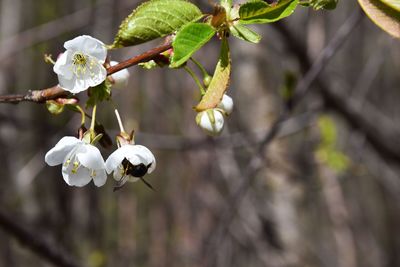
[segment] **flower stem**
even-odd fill
[[[78,105],[75,106],[78,111],[80,112],[81,116],[81,125],[83,126],[85,123],[86,114],[82,108]]]
[[[119,114],[118,110],[115,108],[114,113],[115,111],[115,115],[117,119],[119,125],[120,131],[121,132],[123,132],[121,133],[125,132],[122,122],[122,121]]]
[[[91,122],[90,131],[93,131],[94,132],[96,117],[97,105],[94,105],[93,107],[92,114],[92,118]]]
[[[204,77],[205,78],[210,76],[202,64],[192,57],[190,58],[193,63],[199,68],[202,73]]]
[[[195,73],[187,66],[184,67],[184,68],[187,73],[188,71],[188,73],[193,79],[199,88],[202,96],[205,94],[205,90],[202,85]]]

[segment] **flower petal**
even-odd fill
[[[68,41],[64,43],[64,46],[67,50],[78,51],[83,53],[94,57],[101,61],[101,63],[104,63],[107,54],[107,50],[104,43],[99,40],[87,35],[83,35],[77,37],[72,40]]]
[[[64,48],[68,50],[75,51],[73,52],[80,51],[81,51],[81,47],[82,47],[84,42],[86,38],[86,35],[82,35],[82,36],[75,37],[74,39],[67,41],[64,44]]]
[[[74,94],[76,94],[85,90],[89,88],[87,87],[89,86],[85,87],[85,84],[79,81],[76,77],[77,76],[72,76],[71,79],[67,79],[66,77],[62,75],[58,75],[59,85],[65,90],[70,92]]]
[[[64,73],[62,72],[64,71],[66,64],[67,66],[68,58],[68,51],[62,53],[58,58],[56,62],[53,67],[53,71],[58,74]]]
[[[149,173],[149,174],[153,172],[155,170],[156,166],[156,161],[154,158],[154,160],[151,164],[151,165],[148,169],[147,173]]]
[[[92,87],[96,86],[100,84],[105,80],[107,76],[107,72],[103,65],[98,62],[98,60],[96,63],[96,59],[93,59],[93,63],[94,62],[87,71],[87,72],[84,77],[84,78],[90,87]]]
[[[98,187],[102,186],[106,183],[107,177],[107,175],[104,169],[99,169],[101,170],[95,170],[96,174],[97,175],[93,176],[93,180],[94,184]]]
[[[126,151],[126,146],[122,146],[112,153],[107,159],[105,165],[106,170],[109,175],[112,171],[113,171],[118,168],[118,167],[122,162],[125,157]]]
[[[121,89],[122,88],[126,87],[128,84],[129,77],[130,75],[128,70],[127,69],[123,69],[111,75],[111,76],[114,81],[113,88]],[[113,66],[117,65],[119,63],[115,61],[110,61],[110,65]]]
[[[64,160],[65,158],[72,149],[81,142],[80,140],[74,137],[70,136],[66,136],[61,139],[53,148],[46,153],[45,157],[45,161],[49,166],[53,166],[61,164]]]
[[[125,156],[132,165],[138,165],[142,163],[143,163],[144,160],[136,154],[134,154],[130,153]]]
[[[85,39],[83,47],[81,51],[84,53],[94,57],[97,58],[100,62],[102,64],[104,63],[107,55],[107,50],[105,44],[99,40],[94,38],[90,36],[86,36],[87,38]]]
[[[77,149],[76,154],[76,156],[78,160],[81,164],[87,168],[94,170],[104,169],[105,168],[104,161],[100,152],[98,148],[90,144],[83,144]]]
[[[156,164],[155,157],[149,149],[144,146],[127,144],[122,146],[110,155],[106,162],[106,169],[108,174],[114,171],[114,179],[119,180],[122,176],[121,169],[121,165],[124,158],[126,158],[132,165],[136,165],[143,164],[147,166],[151,164],[147,172],[150,173],[155,170]]]
[[[62,172],[63,177],[66,183],[71,186],[76,186],[81,187],[87,185],[91,180],[90,171],[89,169],[82,166],[81,166],[77,169],[75,173],[72,172],[73,166],[73,164],[69,164],[68,166],[63,165]]]
[[[225,111],[226,115],[230,115],[232,113],[234,105],[233,100],[231,97],[225,94],[224,94],[222,99],[220,103],[219,103],[217,107]]]
[[[222,132],[224,125],[224,119],[223,115],[219,110],[215,109],[209,109],[199,113],[196,117],[196,121],[199,126],[208,134],[212,136],[214,136],[218,135]],[[215,117],[214,118],[214,121],[212,121],[211,116]]]
[[[135,153],[139,155],[145,159],[146,160],[146,164],[148,164],[155,160],[154,156],[150,150],[146,147],[141,145],[134,145]]]
[[[113,177],[116,181],[120,181],[123,175],[123,173],[120,168],[115,169],[112,171],[114,171],[113,173]]]

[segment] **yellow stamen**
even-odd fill
[[[77,161],[74,161],[72,170],[70,171],[74,174],[76,174],[78,169],[79,169],[80,165],[81,164]]]
[[[64,164],[65,167],[68,167],[71,161],[70,159],[67,159]]]
[[[88,56],[87,56],[82,53],[78,52],[73,55],[73,57],[72,62],[74,66],[73,71],[75,75],[79,77],[81,74],[85,74],[86,72],[86,68],[88,64]],[[92,62],[89,62],[89,66],[91,63]],[[91,61],[93,61],[92,59]]]

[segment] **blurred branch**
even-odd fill
[[[78,28],[82,27],[88,23],[88,20],[92,11],[93,7],[89,7],[87,8],[81,9],[76,12],[71,14],[27,30],[10,37],[0,42],[0,61],[2,61],[13,54],[24,49],[32,46],[37,43],[56,37],[65,32],[71,31]]]
[[[332,170],[327,167],[321,165],[319,168],[319,176],[321,183],[322,193],[326,203],[327,209],[332,225],[333,234],[335,239],[337,256],[338,261],[337,264],[342,267],[353,267],[358,266],[357,261],[354,235],[350,226],[351,224],[349,210],[346,204],[344,193],[338,180],[337,174]]]
[[[67,252],[55,247],[54,244],[51,244],[40,238],[31,232],[27,230],[15,222],[20,220],[13,219],[8,217],[3,211],[0,211],[0,227],[8,234],[12,236],[17,239],[20,243],[28,248],[32,251],[40,256],[44,259],[56,266],[63,267],[77,267],[81,266],[77,264],[71,255],[70,256]]]
[[[80,9],[73,13],[56,19],[38,26],[26,30],[8,38],[0,42],[0,61],[2,61],[16,53],[24,49],[56,37],[64,33],[72,31],[83,27],[89,23],[91,13],[96,11],[96,9],[100,8],[108,3],[104,1],[97,1],[96,4]],[[128,1],[124,1],[119,9],[122,10],[128,10],[133,4]]]
[[[250,134],[247,132],[236,132],[231,134],[227,134],[217,137],[208,137],[196,138],[177,135],[171,135],[148,133],[141,132],[136,134],[135,137],[139,143],[144,143],[156,149],[169,150],[192,150],[207,149],[216,147],[221,148],[239,148],[243,147],[256,146],[264,140],[265,133],[269,131],[270,127],[251,131],[252,140],[246,140],[246,136]],[[287,119],[282,126],[282,127],[275,138],[284,138],[297,133],[311,126],[314,120],[315,114],[321,109],[317,108]]]
[[[255,180],[258,172],[264,165],[266,156],[264,152],[276,137],[284,123],[290,115],[290,110],[285,109],[275,121],[272,125],[270,130],[264,137],[253,156],[248,166],[243,172],[241,176],[245,178],[234,192],[230,196],[228,200],[227,205],[221,213],[220,221],[215,229],[215,232],[210,234],[210,239],[205,244],[202,256],[207,260],[206,266],[214,266],[218,246],[226,235],[230,227],[232,221],[237,213],[237,208],[244,196]],[[359,23],[363,17],[361,11],[357,10],[347,19],[324,50],[313,64],[310,63],[308,70],[304,76],[295,87],[295,94],[293,98],[293,106],[297,105],[303,97],[310,89],[312,84],[317,81],[319,75],[326,66],[329,61],[339,49],[346,39]],[[300,61],[306,60],[310,61],[307,56],[305,48],[298,53],[302,58]],[[288,43],[292,46],[292,41]],[[210,255],[207,257],[203,256]]]
[[[0,103],[11,103],[16,104],[20,102],[31,102],[42,103],[48,100],[64,97],[68,96],[69,93],[63,90],[60,86],[57,85],[50,88],[45,89],[41,90],[35,90],[29,91],[25,94],[21,94],[7,95],[0,96]],[[107,74],[110,75],[117,72],[121,70],[155,58],[161,53],[171,48],[173,43],[170,41],[166,41],[163,45],[156,47],[145,52],[141,54],[121,62],[118,64],[111,67],[107,68]]]
[[[398,163],[400,163],[400,146],[396,144],[398,137],[398,133],[393,128],[389,128],[379,120],[375,119],[380,116],[376,114],[369,114],[367,115],[354,105],[354,101],[350,98],[342,93],[335,91],[328,87],[322,79],[316,77],[316,84],[327,108],[330,108],[337,112],[354,128],[359,130],[364,133],[367,140],[375,150],[383,157]],[[298,59],[303,73],[307,72],[311,65],[311,61],[305,52],[307,51],[305,47],[283,23],[275,23],[274,26],[284,39],[287,46]],[[306,92],[300,92],[300,96]],[[325,51],[329,54],[332,51]]]

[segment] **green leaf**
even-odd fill
[[[349,167],[350,161],[348,157],[343,153],[337,149],[337,128],[334,121],[328,116],[321,116],[318,120],[318,129],[319,127],[321,141],[317,149],[316,154],[320,161],[328,166],[332,169],[339,172],[345,171]]]
[[[49,112],[54,115],[57,115],[63,112],[65,105],[59,103],[54,100],[50,100],[46,101],[46,107]]]
[[[324,146],[333,146],[336,144],[337,140],[337,129],[334,121],[328,116],[321,116],[318,120],[318,126],[320,131],[321,137],[321,141]]]
[[[98,103],[109,99],[111,95],[111,83],[107,78],[104,82],[99,85],[95,87],[89,88],[89,97],[86,103],[86,107],[92,107]]]
[[[286,17],[292,14],[296,8],[298,4],[298,0],[281,0],[278,4],[274,5],[270,5],[264,1],[258,0],[253,0],[255,1],[248,2],[242,5],[239,10],[239,14],[241,23],[245,24],[262,23],[269,23],[277,21]]]
[[[214,28],[207,24],[203,23],[190,23],[181,28],[181,30],[177,34],[172,44],[173,48],[173,54],[171,63],[171,67],[178,67],[184,63],[198,50],[213,37],[216,31]]]
[[[322,147],[324,146],[317,148],[316,154],[319,160],[326,165],[332,169],[338,172],[343,172],[347,170],[349,168],[350,162],[349,158],[343,153],[334,149],[335,148],[329,147]]]
[[[200,112],[211,108],[215,108],[220,102],[224,94],[228,87],[230,79],[231,66],[230,57],[229,46],[225,37],[222,41],[221,47],[220,58],[217,64],[213,77],[207,90],[200,102],[195,108],[196,111]]]
[[[399,12],[400,5],[399,1],[387,0],[383,1],[377,0],[358,0],[359,3],[364,11],[372,21],[382,29],[397,38],[400,38],[400,10]]]
[[[240,24],[236,24],[231,26],[230,29],[231,34],[236,37],[245,41],[247,41],[253,43],[259,43],[260,39],[261,41],[261,37],[259,34],[245,26]]]
[[[121,25],[118,33],[111,48],[116,48],[140,44],[151,40],[171,34],[180,29],[184,25],[190,22],[195,21],[201,18],[202,14],[198,7],[187,1],[183,0],[151,0],[144,3],[138,7],[125,19]]]
[[[314,8],[316,10],[318,10],[322,8],[324,9],[331,10],[336,8],[338,1],[339,0],[309,0],[309,2],[305,2],[301,3],[301,5]]]

